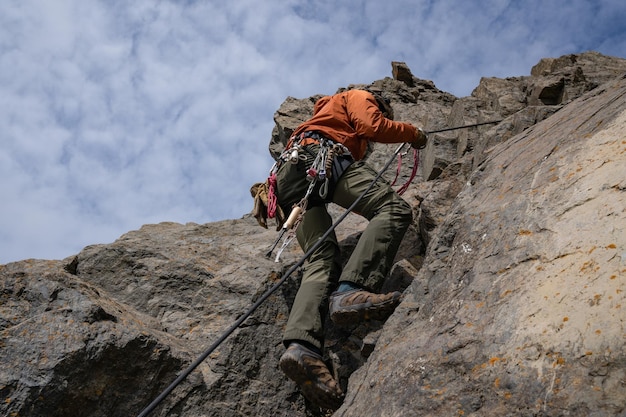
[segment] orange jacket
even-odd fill
[[[368,141],[387,143],[393,143],[412,142],[416,140],[417,134],[416,127],[408,123],[398,122],[385,118],[379,109],[375,99],[371,93],[361,90],[349,90],[335,95],[322,97],[315,104],[313,117],[299,126],[294,132],[293,137],[308,131],[315,131],[328,138],[341,143],[349,149],[355,160],[360,160],[365,156]]]

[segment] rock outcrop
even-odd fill
[[[403,243],[386,288],[404,290],[404,300],[387,323],[376,322],[343,330],[328,324],[327,359],[347,393],[345,404],[333,415],[441,416],[460,415],[617,416],[626,414],[626,233],[626,60],[589,52],[541,60],[527,76],[483,79],[470,97],[457,98],[436,88],[432,81],[417,79],[403,63],[392,62],[392,77],[368,84],[391,99],[397,119],[423,125],[428,131],[499,119],[497,124],[431,135],[428,147],[422,152],[419,176],[404,196],[415,208],[415,220]],[[160,223],[127,233],[112,244],[90,246],[66,260],[27,260],[0,266],[0,414],[10,416],[136,416],[283,275],[302,255],[296,244],[288,248],[279,264],[263,256],[276,233],[259,227],[249,214],[240,219],[204,224]],[[329,415],[309,405],[276,366],[282,352],[281,333],[298,285],[296,272],[159,404],[151,416],[314,416]],[[276,113],[271,150],[277,152],[296,125],[310,115],[316,97],[302,99],[288,98]],[[350,214],[337,230],[346,257],[366,223],[360,217]],[[368,158],[380,170],[397,146],[376,145]],[[405,158],[398,183],[406,179],[410,170]]]
[[[622,415],[626,412],[626,352],[623,347],[626,336],[626,249],[626,175],[626,78],[622,77],[596,89],[488,153],[485,161],[471,174],[430,243],[419,277],[405,293],[406,300],[386,324],[372,357],[350,378],[349,395],[338,416],[387,415],[548,415],[593,416]]]

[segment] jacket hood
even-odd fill
[[[314,106],[314,111],[313,113],[314,115],[318,113],[321,108],[322,108],[330,101],[331,97],[332,96],[325,96],[317,100],[317,101]]]

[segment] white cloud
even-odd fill
[[[401,0],[391,2],[314,0],[211,2],[58,0],[53,3],[35,0],[5,1],[0,19],[0,192],[0,263],[31,257],[58,259],[75,253],[88,244],[109,242],[142,224],[162,221],[203,222],[240,217],[251,209],[249,185],[264,178],[272,162],[266,149],[273,125],[272,115],[287,96],[304,97],[320,93],[330,94],[346,84],[370,82],[390,75],[390,61],[405,60],[416,76],[433,80],[438,87],[459,96],[468,95],[482,76],[513,76],[526,74],[540,58],[593,49],[610,55],[625,56],[625,6],[618,0],[537,1],[519,2],[502,0],[453,2]]]

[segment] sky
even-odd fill
[[[145,224],[165,222],[204,223],[240,218],[253,209],[248,187],[265,179],[272,164],[267,148],[274,124],[273,115],[287,97],[305,98],[317,94],[333,94],[338,88],[357,83],[369,83],[391,75],[391,61],[405,61],[415,77],[433,81],[438,88],[460,97],[469,96],[482,77],[526,76],[539,59],[592,50],[626,59],[626,3],[622,0],[310,0],[178,0],[3,0],[0,13],[0,264],[31,258],[62,259],[80,252],[86,245],[108,243]]]

